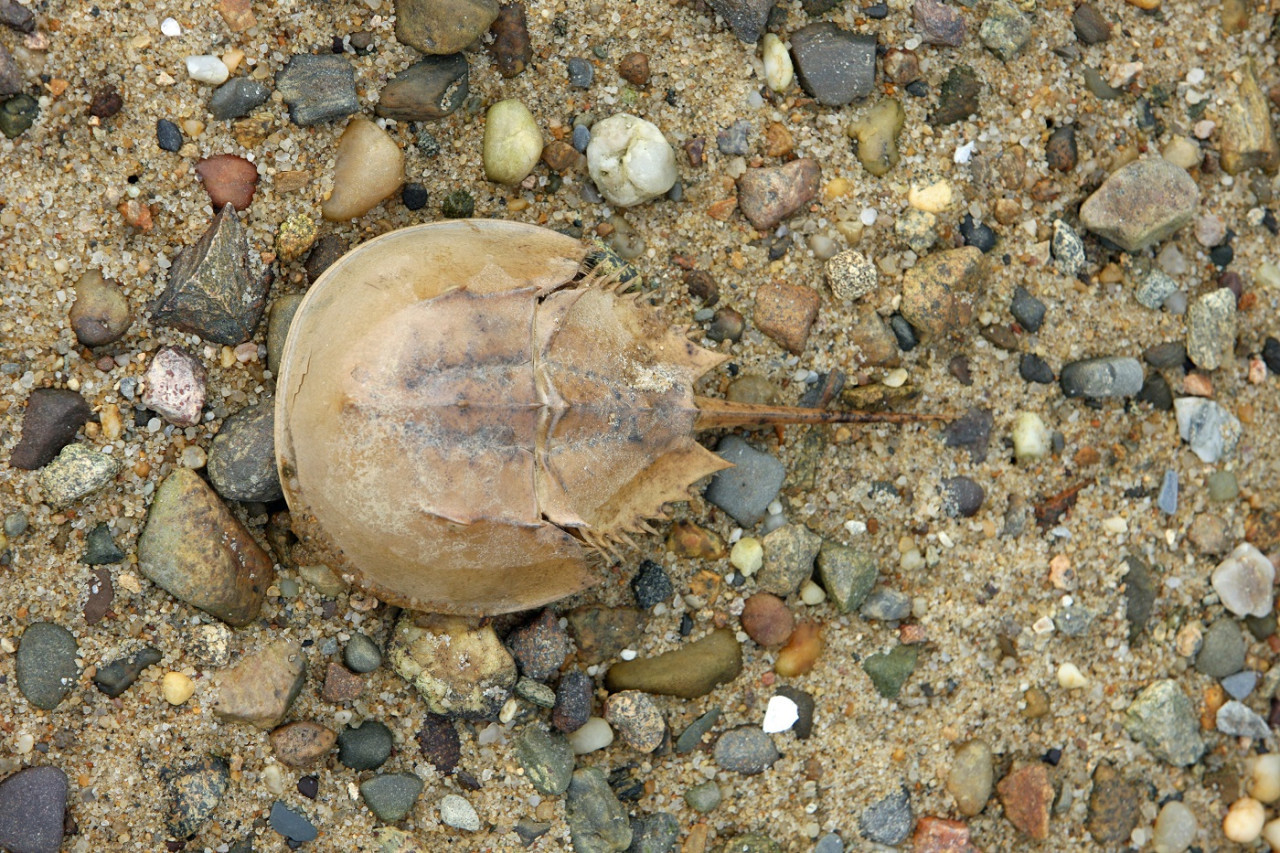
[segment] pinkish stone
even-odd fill
[[[198,423],[205,400],[205,371],[198,359],[178,347],[164,347],[156,352],[144,376],[145,390],[141,399],[145,406],[155,411],[172,424],[179,426],[189,426]]]

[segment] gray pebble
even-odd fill
[[[104,522],[95,526],[86,537],[86,546],[85,551],[79,561],[85,564],[92,566],[116,564],[124,560],[126,554],[115,542],[108,524]]]
[[[277,800],[273,802],[269,815],[269,822],[273,830],[291,842],[305,843],[314,840],[318,835],[318,830],[310,820],[281,801]]]
[[[120,695],[138,679],[144,669],[159,662],[163,656],[159,650],[153,647],[146,647],[126,656],[117,659],[99,668],[93,678],[95,685],[106,695],[114,698]]]
[[[1241,432],[1240,422],[1232,413],[1214,401],[1198,397],[1185,397],[1174,400],[1174,405],[1180,436],[1203,462],[1211,464],[1233,452]]]
[[[692,810],[701,814],[705,814],[712,811],[721,803],[723,796],[719,786],[713,779],[696,785],[686,790],[684,796],[685,802]]]
[[[359,100],[356,91],[353,66],[342,56],[333,54],[297,54],[292,56],[281,71],[277,72],[275,80],[277,90],[288,105],[291,119],[296,125],[307,126],[338,119],[359,112]]]
[[[701,743],[703,738],[713,727],[721,715],[721,708],[713,707],[692,722],[676,739],[675,747],[678,754],[687,754],[697,748]]]
[[[1046,307],[1043,302],[1029,293],[1026,289],[1019,285],[1015,289],[1010,308],[1012,315],[1025,330],[1033,333],[1038,331],[1042,324],[1046,313]]]
[[[1219,732],[1236,737],[1248,737],[1261,740],[1266,738],[1272,733],[1267,721],[1240,701],[1232,700],[1222,705],[1218,710],[1216,716],[1216,727]]]
[[[1232,471],[1215,471],[1208,477],[1207,484],[1210,499],[1216,502],[1227,502],[1236,499],[1239,494],[1239,488],[1236,476]]]
[[[382,661],[382,653],[376,642],[363,633],[354,633],[347,642],[343,651],[343,661],[350,670],[357,673],[366,673],[371,672],[379,667]]]
[[[1063,365],[1059,380],[1064,395],[1068,397],[1084,397],[1095,399],[1132,396],[1141,391],[1144,379],[1142,367],[1138,360],[1130,357],[1111,356],[1077,361]]]
[[[15,661],[18,689],[30,703],[44,710],[53,710],[74,688],[79,675],[79,667],[76,662],[78,647],[74,636],[62,626],[46,622],[31,623],[23,632]]]
[[[450,115],[464,104],[469,94],[469,65],[465,54],[458,53],[440,56],[428,56],[398,74],[388,82],[379,94],[379,100],[375,112],[379,116],[401,121],[423,121],[439,119]]]
[[[282,497],[275,456],[274,431],[274,399],[268,399],[240,410],[226,419],[211,443],[207,462],[210,481],[219,495],[229,500],[267,502],[278,500]]]
[[[1092,614],[1084,607],[1078,604],[1072,604],[1062,608],[1056,615],[1054,620],[1057,627],[1064,635],[1072,637],[1080,637],[1086,633],[1093,620]]]
[[[1245,641],[1239,626],[1233,619],[1224,617],[1215,621],[1204,634],[1202,645],[1195,662],[1196,670],[1212,678],[1221,679],[1241,671],[1244,667],[1247,649]]]
[[[440,802],[440,813],[442,822],[449,826],[466,831],[475,832],[481,828],[479,818],[473,806],[464,798],[455,794],[447,794]]]
[[[4,533],[7,538],[13,539],[25,533],[29,526],[29,522],[26,514],[21,511],[15,511],[5,515],[3,526]]]
[[[574,851],[625,851],[632,841],[632,832],[626,811],[610,787],[604,772],[595,766],[574,771],[568,790],[566,801],[566,819],[570,830]]]
[[[751,150],[749,142],[749,136],[751,128],[751,123],[745,119],[738,119],[731,125],[718,131],[716,137],[718,150],[723,154],[733,156],[740,156],[749,154]]]
[[[554,708],[556,700],[556,692],[547,685],[529,678],[522,677],[518,680],[514,689],[516,695],[538,707],[545,708]]]
[[[718,472],[706,489],[705,498],[734,518],[740,525],[749,526],[761,520],[780,490],[785,477],[785,468],[778,459],[753,447],[737,435],[729,435],[722,439],[717,446],[717,453],[735,467]]]
[[[1126,711],[1125,728],[1129,735],[1146,746],[1155,757],[1175,766],[1187,766],[1195,763],[1204,753],[1205,745],[1199,734],[1199,721],[1193,706],[1176,681],[1165,679],[1149,684],[1134,700]]]
[[[896,846],[904,842],[909,835],[914,824],[914,817],[908,792],[905,788],[900,788],[895,792],[890,794],[866,808],[859,817],[859,831],[867,840],[880,844]]]
[[[820,549],[816,565],[822,585],[837,607],[843,612],[847,613],[860,608],[874,586],[878,573],[878,567],[873,557],[867,553],[845,546],[833,541],[825,540]]]
[[[18,853],[56,853],[62,848],[68,788],[68,779],[62,770],[53,766],[34,766],[19,770],[0,782],[0,848]]]
[[[876,51],[876,35],[850,32],[829,21],[820,21],[805,26],[791,34],[791,44],[796,73],[804,90],[824,106],[841,106],[872,93],[875,86]]]
[[[815,846],[813,853],[844,853],[845,849],[844,843],[840,836],[834,833],[829,833],[819,838]]]
[[[911,613],[911,601],[910,596],[897,590],[881,587],[871,592],[858,612],[864,619],[889,622],[905,619]]]
[[[1080,223],[1087,229],[1132,253],[1159,243],[1189,222],[1197,209],[1200,193],[1195,182],[1184,169],[1160,157],[1156,156],[1131,162],[1112,173],[1106,180],[1079,208]]]
[[[1158,368],[1170,368],[1182,366],[1186,360],[1186,347],[1181,341],[1169,341],[1150,347],[1143,352],[1143,359],[1152,366]]]
[[[976,481],[966,476],[943,478],[941,485],[944,512],[952,518],[961,517],[966,518],[971,517],[979,511],[985,499],[985,490]]]
[[[1257,672],[1252,670],[1243,670],[1234,674],[1221,679],[1221,684],[1225,692],[1234,699],[1242,701],[1250,695],[1257,685],[1259,678]]]
[[[1187,314],[1187,349],[1189,358],[1198,367],[1208,372],[1234,361],[1234,351],[1237,332],[1236,295],[1228,288],[1220,288],[1203,295],[1190,304]]]
[[[632,839],[626,853],[673,853],[679,834],[679,824],[674,815],[666,812],[656,812],[651,814],[634,816],[631,821]]]
[[[1135,298],[1141,305],[1152,310],[1159,310],[1165,303],[1168,298],[1178,290],[1178,283],[1166,273],[1158,267],[1154,267],[1141,278],[1135,293]]]
[[[1179,482],[1177,472],[1168,468],[1165,472],[1156,503],[1158,508],[1167,515],[1173,515],[1177,513],[1179,492]]]
[[[570,85],[577,88],[586,89],[592,85],[594,78],[594,68],[589,60],[579,57],[571,57],[567,62],[568,77]]]
[[[354,770],[372,770],[382,766],[390,756],[393,746],[393,737],[389,728],[381,722],[366,719],[358,726],[345,728],[338,736],[339,759],[342,764]]]
[[[760,728],[750,725],[746,725],[724,732],[717,741],[713,753],[715,762],[723,769],[747,775],[754,775],[762,772],[772,766],[780,757],[772,738]]]
[[[371,811],[381,820],[388,823],[395,823],[406,817],[411,811],[423,789],[424,785],[417,775],[409,772],[391,774],[383,774],[375,776],[360,784],[359,791],[362,798]]]
[[[585,153],[587,147],[591,138],[591,133],[589,128],[584,125],[575,125],[573,130],[571,139],[573,147],[580,153]]]
[[[557,732],[549,732],[537,724],[530,724],[518,735],[513,744],[513,753],[533,787],[542,794],[557,796],[567,791],[573,774],[575,761],[573,750],[564,736]]]
[[[210,112],[216,120],[228,120],[242,117],[247,115],[270,98],[271,90],[264,84],[249,77],[235,77],[217,88],[211,95],[208,106]]]

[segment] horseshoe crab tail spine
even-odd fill
[[[950,417],[944,414],[922,414],[903,412],[875,412],[852,410],[840,411],[732,402],[724,399],[696,396],[695,401],[698,411],[695,423],[695,430],[702,430],[742,426],[762,426],[796,424],[873,423],[899,424],[946,420]]]

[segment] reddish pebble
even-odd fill
[[[912,853],[977,853],[977,849],[969,842],[969,829],[963,822],[930,816],[921,818],[912,837]]]
[[[148,232],[153,226],[153,220],[150,208],[135,199],[128,199],[117,206],[118,211],[127,224],[144,232]]]
[[[168,346],[156,352],[143,378],[145,388],[142,398],[143,405],[158,413],[166,420],[178,426],[190,426],[199,422],[206,396],[204,367],[196,358],[180,348]]]
[[[1054,790],[1050,782],[1047,769],[1044,764],[1031,764],[1010,773],[997,784],[997,792],[1008,820],[1021,832],[1034,839],[1043,840],[1048,837],[1050,809],[1054,799]]]
[[[740,618],[743,629],[750,638],[758,644],[765,647],[782,646],[790,637],[794,628],[794,617],[783,600],[777,596],[767,593],[756,593],[746,600]]]
[[[237,155],[223,154],[201,160],[196,167],[196,172],[209,195],[215,212],[229,203],[238,211],[243,211],[249,206],[255,193],[258,176],[256,165]]]
[[[618,69],[619,74],[630,83],[639,86],[646,86],[650,78],[649,58],[646,54],[638,52],[632,52],[623,57],[619,64]]]
[[[330,662],[328,666],[322,692],[323,697],[327,702],[338,703],[352,701],[359,697],[364,688],[364,681],[362,677],[348,670],[340,664]]]
[[[927,641],[927,635],[923,626],[915,623],[900,625],[899,632],[899,640],[904,645],[912,645],[921,643]]]

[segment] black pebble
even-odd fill
[[[879,2],[863,8],[862,11],[869,18],[877,20],[887,18],[889,11],[888,3],[883,2]]]
[[[1187,360],[1187,353],[1184,343],[1176,341],[1171,341],[1151,346],[1143,352],[1143,358],[1150,365],[1157,368],[1169,368],[1182,366]]]
[[[1165,379],[1158,373],[1152,373],[1145,381],[1143,387],[1136,396],[1136,401],[1148,403],[1158,410],[1169,411],[1173,409],[1173,398],[1171,390]]]
[[[977,513],[985,499],[985,490],[974,480],[966,476],[943,478],[941,486],[944,499],[943,504],[944,510],[950,517],[971,517]]]
[[[959,229],[965,245],[979,248],[984,254],[989,252],[996,246],[997,238],[994,230],[984,223],[976,223],[971,214],[966,214],[962,219]]]
[[[408,210],[415,211],[421,209],[427,204],[428,198],[428,193],[426,188],[422,184],[414,182],[405,184],[402,190],[402,200],[404,205]]]
[[[918,98],[927,97],[930,92],[928,84],[921,80],[916,80],[906,86],[906,91],[912,96]]]
[[[1211,249],[1209,253],[1209,257],[1213,264],[1219,268],[1224,268],[1230,264],[1234,257],[1234,250],[1227,242]]]
[[[946,447],[959,447],[968,448],[973,464],[980,464],[986,460],[991,432],[994,424],[994,417],[992,411],[975,406],[948,424],[942,431]]]
[[[659,564],[650,560],[644,560],[640,566],[640,570],[632,580],[631,585],[638,606],[647,609],[672,598],[674,590],[670,580],[664,568]]]
[[[317,776],[309,775],[300,778],[297,784],[297,789],[300,794],[312,800],[316,799],[318,793],[319,781]]]
[[[1269,371],[1275,374],[1280,374],[1280,341],[1274,337],[1268,336],[1265,340],[1262,352],[1262,357]]]
[[[113,564],[121,562],[126,555],[114,541],[109,526],[105,523],[98,523],[86,537],[86,547],[85,552],[81,558],[82,563],[93,566]]]
[[[120,658],[98,669],[93,679],[95,684],[102,692],[111,697],[117,697],[135,682],[144,669],[160,661],[163,654],[157,649],[148,646],[131,655]]]
[[[575,87],[586,89],[592,85],[594,77],[594,68],[588,60],[578,57],[573,57],[568,60],[567,65],[569,84]]]
[[[1032,353],[1024,353],[1021,357],[1019,367],[1020,376],[1029,383],[1046,384],[1052,384],[1055,378],[1053,371],[1049,364],[1041,357]]]
[[[156,125],[156,137],[158,146],[163,150],[171,152],[178,152],[183,145],[184,139],[180,129],[175,123],[166,119],[159,119]]]
[[[1029,293],[1025,288],[1019,286],[1015,288],[1010,310],[1012,315],[1025,330],[1033,333],[1039,330],[1043,322],[1046,311],[1046,307],[1043,302]]]
[[[275,831],[286,838],[290,842],[305,842],[313,840],[318,836],[318,829],[303,815],[295,811],[282,802],[277,800],[273,804],[269,817],[270,824]]]
[[[916,348],[918,340],[915,330],[902,315],[895,313],[890,317],[890,328],[896,339],[899,348],[904,352],[908,352]]]

